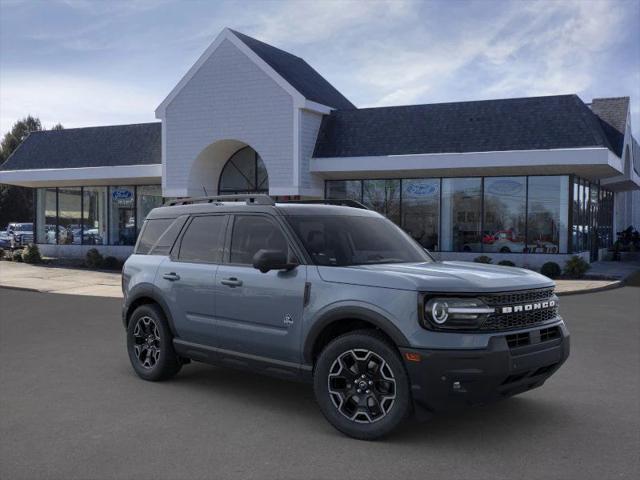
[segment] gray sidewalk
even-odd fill
[[[0,261],[0,287],[21,289],[52,293],[122,298],[120,273],[95,271],[80,269],[48,266],[44,265],[33,265],[4,261]]]
[[[13,288],[51,293],[106,297],[122,298],[120,273],[88,270],[77,268],[56,267],[43,265],[33,265],[3,261],[0,264],[0,287]],[[624,279],[640,269],[640,264],[636,263],[606,262],[595,262],[589,274],[597,278],[580,280],[556,280],[557,294],[564,295],[593,292],[617,287],[623,284]],[[603,279],[598,277],[608,277]]]

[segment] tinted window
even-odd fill
[[[214,216],[206,216],[194,217],[187,229],[182,239],[178,259],[184,261],[210,263],[219,263],[221,259],[224,229],[226,221],[226,216],[220,215]]]
[[[525,241],[526,191],[526,177],[486,177],[484,185],[484,231],[482,239],[482,251],[494,253],[525,253],[527,248]]]
[[[230,263],[245,264],[252,264],[254,255],[262,249],[278,250],[288,252],[288,244],[284,235],[278,226],[264,217],[258,216],[237,216],[234,222],[231,245]]]
[[[384,263],[426,262],[431,260],[427,254],[401,230],[386,219],[376,217],[322,216],[293,216],[287,218],[316,265],[341,266]]]
[[[147,254],[160,237],[173,222],[173,219],[154,219],[152,220],[148,220],[144,223],[143,230],[137,244],[135,252],[137,254]]]
[[[481,252],[481,235],[482,187],[480,178],[448,178],[442,180],[441,220],[441,251],[466,251]]]

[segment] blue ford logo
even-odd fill
[[[112,198],[115,200],[127,200],[132,198],[133,197],[133,193],[129,190],[123,189],[117,189],[112,191]]]
[[[411,183],[407,188],[407,193],[413,196],[429,196],[434,195],[438,193],[438,183]]]
[[[523,186],[520,182],[512,180],[508,180],[498,180],[490,184],[489,191],[497,195],[513,195],[521,192],[523,187]]]

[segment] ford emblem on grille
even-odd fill
[[[525,304],[513,306],[501,307],[498,310],[499,312],[504,314],[538,310],[552,308],[556,306],[555,300],[549,300],[545,301]]]

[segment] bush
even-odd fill
[[[0,260],[2,260],[5,256],[5,250],[1,248],[0,249]]]
[[[502,260],[498,262],[498,265],[505,266],[514,267],[516,266],[515,263],[509,260]]]
[[[18,250],[13,252],[11,257],[12,261],[17,262],[23,262],[22,253],[22,252]]]
[[[117,270],[121,268],[121,265],[119,260],[115,257],[111,256],[106,256],[108,257],[105,257],[102,263],[102,267],[103,269],[112,270]]]
[[[582,257],[578,256],[574,256],[566,262],[564,272],[567,276],[575,278],[579,278],[583,276],[586,271],[589,270],[590,266]]]
[[[474,262],[477,263],[491,264],[492,263],[492,259],[490,257],[483,255],[481,256],[479,256],[474,259]]]
[[[553,262],[546,262],[542,267],[540,272],[541,274],[553,279],[558,278],[561,274],[561,268],[557,263]]]
[[[35,244],[28,244],[24,249],[22,253],[22,258],[25,263],[33,264],[42,263],[42,258],[38,246]]]
[[[85,263],[88,268],[97,269],[101,268],[103,264],[103,257],[100,253],[96,248],[92,248],[87,251]]]

